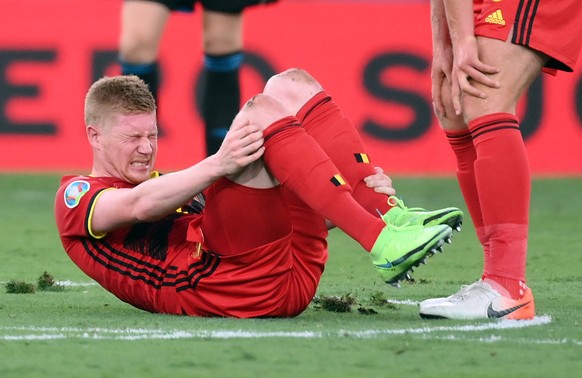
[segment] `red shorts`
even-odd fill
[[[507,41],[511,30],[511,39],[512,43],[525,46],[543,53],[550,57],[544,68],[573,72],[582,44],[582,7],[579,0],[562,0],[556,1],[542,0],[474,0],[475,18],[475,35]]]
[[[254,189],[238,185],[224,178],[214,184],[206,194],[206,205],[199,225],[204,236],[205,252],[198,256],[189,253],[187,265],[190,269],[198,269],[202,266],[215,264],[217,257],[219,261],[214,269],[206,269],[207,275],[192,283],[192,288],[178,293],[174,299],[180,301],[184,314],[199,316],[255,317],[294,316],[305,310],[314,296],[327,259],[327,231],[323,218],[315,213],[297,198],[281,187],[266,189]],[[258,238],[257,245],[252,249],[252,241]],[[242,248],[236,248],[239,239]],[[278,235],[275,239],[272,234]]]

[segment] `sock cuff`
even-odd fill
[[[158,68],[158,62],[156,61],[149,63],[131,63],[121,60],[120,61],[121,69],[123,74],[126,75],[134,74],[136,75],[145,74],[149,73],[156,72]]]
[[[335,105],[330,97],[325,91],[321,91],[316,94],[303,105],[297,114],[297,118],[303,123],[307,117],[317,108],[321,105],[330,102]]]
[[[470,133],[474,139],[483,134],[489,132],[501,129],[514,129],[519,130],[519,121],[518,117],[510,113],[494,113],[475,118],[468,123]]]
[[[468,135],[470,135],[470,132],[467,130],[457,131],[447,130],[443,130],[443,131],[447,137],[452,138],[459,138]]]
[[[276,121],[266,128],[263,133],[263,137],[265,142],[265,144],[276,135],[288,130],[290,130],[297,127],[301,127],[301,124],[298,119],[294,116],[287,116]]]
[[[244,53],[241,51],[237,51],[232,53],[219,55],[204,54],[204,66],[208,71],[225,72],[234,71],[238,69],[242,64],[244,57]]]
[[[468,130],[458,131],[452,131],[444,130],[445,135],[449,143],[453,149],[457,148],[461,148],[470,146],[473,147],[473,139],[471,134]]]

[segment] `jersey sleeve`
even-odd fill
[[[85,237],[102,238],[106,234],[94,234],[91,229],[91,219],[95,203],[98,197],[106,190],[113,189],[99,181],[86,177],[81,177],[68,178],[63,179],[56,195],[55,202],[55,218],[58,230],[61,237]]]

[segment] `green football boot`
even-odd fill
[[[409,208],[405,206],[403,201],[394,196],[390,196],[387,203],[393,207],[382,216],[385,222],[396,226],[417,225],[425,227],[429,227],[437,225],[447,225],[456,231],[460,231],[463,219],[463,212],[459,209],[455,207],[449,207],[433,211],[429,211],[422,208]]]
[[[442,252],[442,247],[445,242],[450,243],[451,240],[452,230],[448,225],[440,225],[425,227],[417,225],[395,226],[388,223],[384,228],[378,237],[370,253],[373,264],[383,280],[388,283],[399,288],[399,281],[406,279],[411,280],[409,273],[413,268],[426,263],[426,258],[433,255],[437,252]]]

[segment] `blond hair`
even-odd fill
[[[104,77],[96,81],[89,89],[85,98],[84,112],[86,125],[103,126],[108,118],[115,114],[122,114],[124,115],[142,113],[150,113],[156,110],[155,100],[146,83],[141,79],[134,75],[120,75],[122,76]]]

